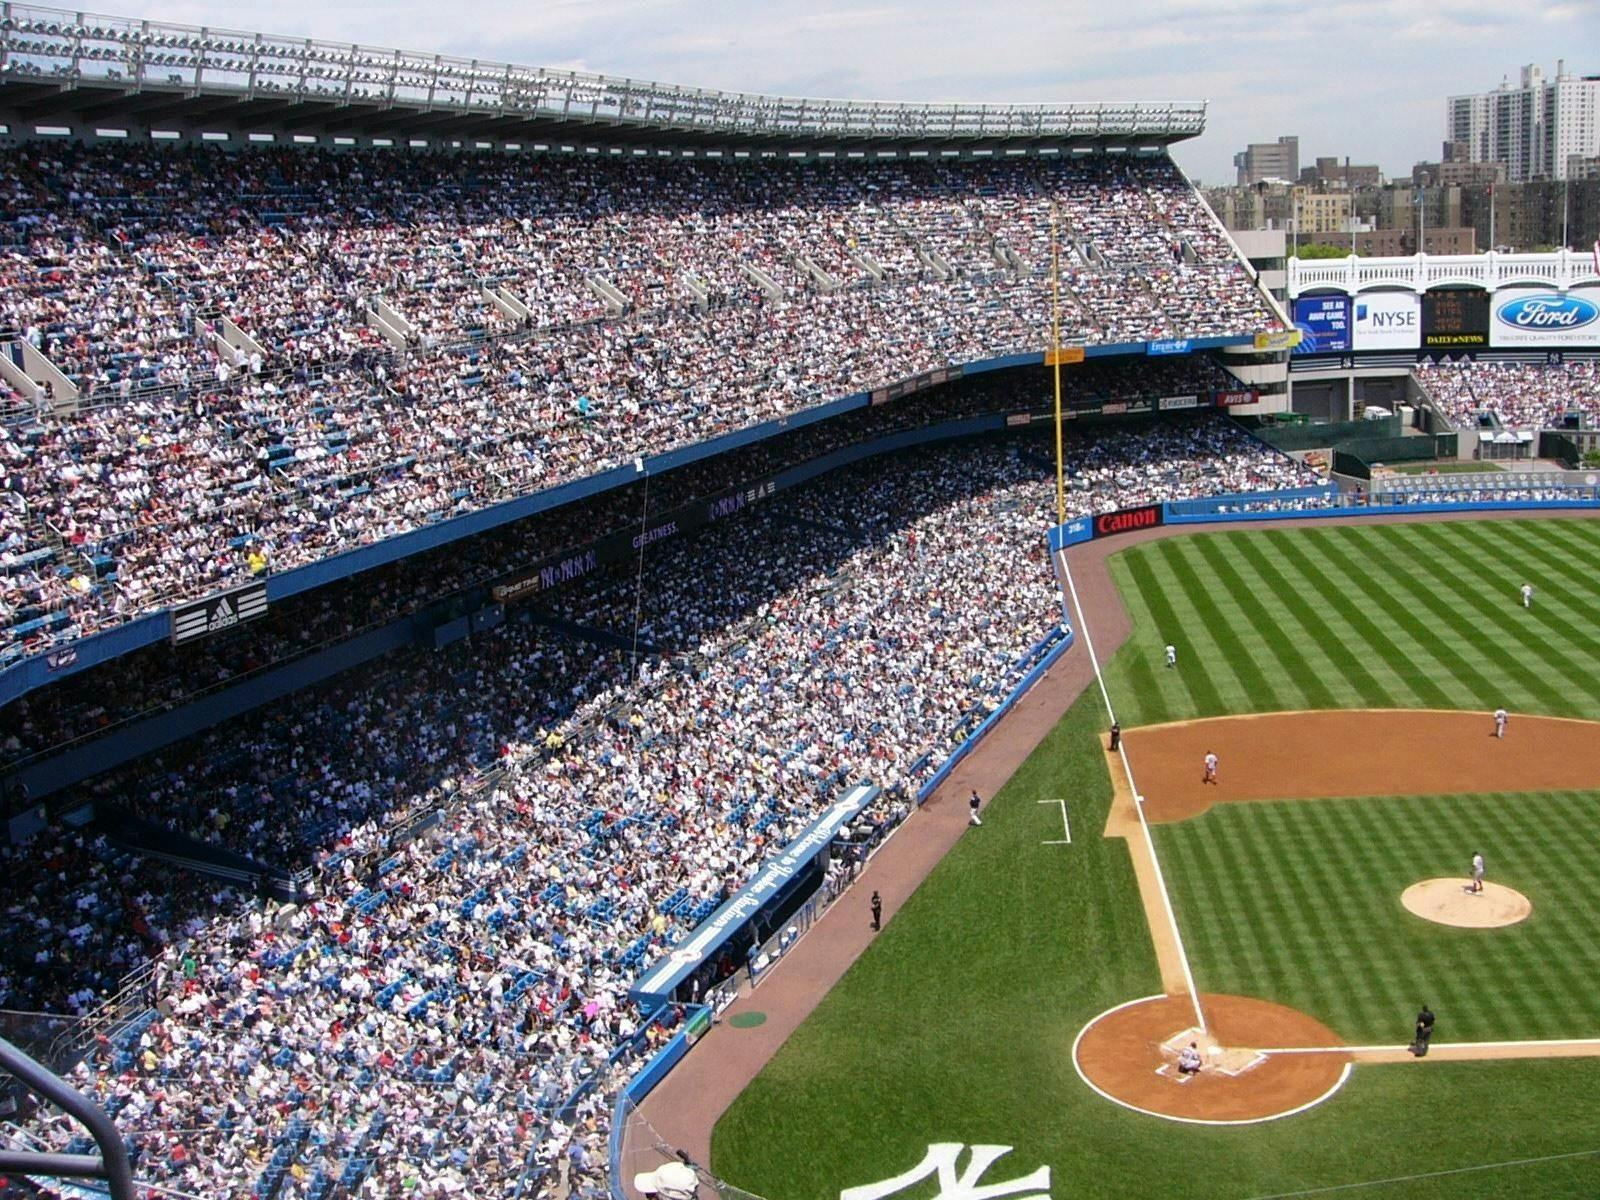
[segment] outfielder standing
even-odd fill
[[[1520,589],[1522,604],[1525,609],[1530,609],[1534,590],[1530,584],[1524,583]]]
[[[1177,655],[1175,645],[1168,643],[1165,647],[1166,664],[1169,669],[1176,666]]]
[[[1508,722],[1508,712],[1503,707],[1497,709],[1494,714],[1495,730],[1495,737],[1503,740]]]

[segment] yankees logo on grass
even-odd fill
[[[842,1189],[839,1200],[876,1200],[911,1189],[926,1179],[934,1177],[939,1190],[934,1200],[1000,1200],[1004,1197],[1015,1197],[1019,1200],[1049,1200],[1050,1168],[1043,1165],[1031,1173],[1002,1183],[981,1183],[982,1176],[997,1160],[1011,1151],[1011,1146],[973,1144],[964,1170],[958,1172],[957,1162],[964,1147],[964,1143],[932,1143],[922,1160],[908,1171],[877,1183]]]

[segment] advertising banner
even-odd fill
[[[1295,354],[1308,354],[1342,352],[1351,350],[1350,323],[1351,297],[1342,295],[1302,297],[1294,301],[1293,319],[1297,328],[1303,335],[1300,344],[1293,349]]]
[[[1199,395],[1176,396],[1160,397],[1158,401],[1159,410],[1166,411],[1199,407]]]
[[[1160,504],[1152,504],[1098,515],[1094,517],[1094,537],[1111,536],[1159,526],[1164,523],[1164,510]]]
[[[1304,335],[1297,329],[1256,333],[1253,346],[1256,351],[1274,351],[1291,350],[1301,343]]]
[[[268,605],[265,581],[261,581],[198,602],[173,609],[171,615],[171,641],[173,645],[181,645],[218,631],[264,615]]]
[[[548,588],[586,576],[606,564],[635,555],[645,547],[733,515],[748,506],[773,495],[778,487],[774,478],[767,479],[722,493],[711,499],[690,504],[653,518],[644,529],[636,527],[615,532],[584,547],[546,558],[528,569],[492,586],[491,595],[500,604],[529,597]]]
[[[922,373],[873,390],[869,398],[870,405],[877,405],[960,378],[964,373],[964,366],[958,365]]]
[[[1480,289],[1449,288],[1429,290],[1422,295],[1422,343],[1425,348],[1483,348],[1489,345],[1489,293]]]
[[[1377,292],[1354,297],[1353,349],[1357,351],[1386,350],[1416,350],[1421,346],[1421,298],[1413,292]]]
[[[1069,365],[1081,363],[1085,360],[1085,347],[1081,346],[1064,346],[1054,350],[1047,351],[1045,355],[1045,365],[1049,366],[1058,365]]]
[[[1151,341],[1146,344],[1146,352],[1150,355],[1175,355],[1188,353],[1191,348],[1191,339],[1171,339]]]
[[[1253,390],[1240,390],[1220,391],[1215,394],[1215,404],[1222,406],[1233,406],[1254,403],[1260,398],[1258,392]]]
[[[1600,290],[1582,289],[1564,293],[1546,291],[1512,290],[1497,292],[1491,302],[1490,346],[1496,348],[1523,347],[1600,347]]]

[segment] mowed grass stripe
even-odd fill
[[[1373,694],[1366,699],[1370,707],[1407,706],[1407,696],[1413,705],[1424,696],[1442,695],[1435,684],[1412,686],[1422,673],[1363,609],[1364,600],[1352,594],[1348,581],[1334,582],[1309,554],[1301,540],[1285,531],[1268,531],[1268,540],[1322,596],[1323,600],[1350,630],[1350,637],[1343,639],[1345,652],[1372,664]],[[1378,682],[1380,672],[1385,683]]]
[[[1536,522],[1508,522],[1507,527],[1514,533],[1526,532],[1531,540],[1536,536],[1538,542],[1556,556],[1553,562],[1569,576],[1592,587],[1595,576],[1600,574],[1600,524],[1588,521],[1540,521]],[[1568,562],[1561,555],[1567,556],[1574,561]]]
[[[1126,559],[1129,573],[1155,625],[1154,631],[1158,638],[1169,635],[1165,632],[1181,629],[1182,625],[1167,596],[1159,587],[1149,557],[1139,553]],[[1215,715],[1227,711],[1206,670],[1173,673],[1189,696],[1191,708],[1195,714]]]
[[[1232,612],[1225,611],[1217,602],[1217,597],[1234,595],[1209,567],[1194,543],[1203,539],[1174,539],[1166,544],[1176,548],[1171,561],[1195,621],[1205,628],[1212,641],[1225,658],[1242,688],[1246,710],[1274,711],[1297,706],[1295,702],[1280,696],[1252,652],[1240,638],[1241,613],[1238,604],[1231,605]],[[1189,665],[1191,669],[1208,669],[1201,663],[1184,664],[1180,659],[1180,666]]]
[[[1600,640],[1591,629],[1584,628],[1572,618],[1578,613],[1559,592],[1540,603],[1538,589],[1535,594],[1535,603],[1531,609],[1521,608],[1519,589],[1522,583],[1514,576],[1502,570],[1494,570],[1493,577],[1506,585],[1512,598],[1510,602],[1512,616],[1530,619],[1535,624],[1550,630],[1554,637],[1553,647],[1567,652],[1563,660],[1579,654],[1592,664],[1600,665]],[[1481,531],[1464,529],[1457,539],[1472,542],[1485,556],[1484,570],[1488,571],[1487,556],[1496,548],[1486,541]],[[1592,606],[1587,606],[1581,611],[1592,612]]]
[[[1260,599],[1262,588],[1251,584],[1245,577],[1244,570],[1232,554],[1233,544],[1216,537],[1204,537],[1191,540],[1209,567],[1216,582],[1232,596],[1255,636],[1273,657],[1281,674],[1273,690],[1280,694],[1290,689],[1299,694],[1299,708],[1328,708],[1336,705],[1333,694],[1290,638],[1285,637],[1282,625],[1274,620]]]
[[[1182,557],[1181,538],[1163,544],[1151,563],[1155,577],[1179,625],[1163,631],[1163,639],[1174,644],[1179,656],[1175,673],[1204,672],[1207,684],[1216,692],[1221,712],[1247,711],[1251,702],[1250,692],[1242,678],[1240,656],[1228,653],[1223,644],[1225,631],[1217,628],[1195,608],[1191,587],[1192,575]]]
[[[1219,806],[1196,820],[1159,827],[1160,847],[1197,975],[1209,989],[1263,995],[1316,1015],[1350,1041],[1402,1042],[1410,1009],[1426,1000],[1442,1015],[1449,1041],[1600,1036],[1600,996],[1591,984],[1600,913],[1588,900],[1588,882],[1600,867],[1600,847],[1582,832],[1600,820],[1600,793],[1572,793],[1347,799]],[[1517,887],[1535,900],[1535,914],[1526,923],[1503,930],[1459,930],[1427,923],[1402,910],[1398,896],[1411,883],[1433,876],[1464,879],[1472,851],[1486,853],[1490,879]],[[1229,927],[1245,928],[1260,946],[1244,952],[1230,942]]]
[[[1552,684],[1549,676],[1524,663],[1518,654],[1504,645],[1501,632],[1512,613],[1504,599],[1495,599],[1497,594],[1487,586],[1482,574],[1474,578],[1457,569],[1458,556],[1469,548],[1458,539],[1442,533],[1448,525],[1417,525],[1424,538],[1448,551],[1436,561],[1436,569],[1455,586],[1457,596],[1476,608],[1485,620],[1483,652],[1503,661],[1514,678],[1519,678],[1530,693],[1540,697],[1554,711],[1568,701],[1563,692]],[[1522,637],[1520,645],[1593,701],[1595,679],[1575,669],[1569,656],[1542,637]],[[1490,571],[1486,563],[1477,568],[1486,575]]]
[[[1498,636],[1501,627],[1492,619],[1487,625],[1465,609],[1475,609],[1479,617],[1496,617],[1490,599],[1470,580],[1457,577],[1449,562],[1449,548],[1424,541],[1413,549],[1413,560],[1426,560],[1433,578],[1424,585],[1420,583],[1414,592],[1447,627],[1462,629],[1463,657],[1476,659],[1492,670],[1498,692],[1472,698],[1458,707],[1495,707],[1503,705],[1561,712],[1562,693],[1523,661],[1518,650],[1502,644]],[[1398,548],[1378,540],[1372,543],[1373,553],[1395,566]],[[1413,525],[1410,530],[1423,530],[1425,526]],[[1475,621],[1470,627],[1462,626],[1468,620]]]
[[[1416,620],[1403,604],[1395,604],[1392,590],[1386,591],[1386,584],[1403,583],[1403,577],[1396,576],[1383,580],[1371,573],[1347,552],[1337,531],[1327,531],[1334,535],[1319,539],[1317,550],[1361,591],[1348,601],[1359,609],[1365,603],[1364,596],[1383,595],[1386,601],[1382,618],[1389,628],[1382,635],[1393,649],[1387,652],[1383,645],[1370,643],[1375,651],[1387,654],[1387,660],[1426,707],[1453,707],[1454,692],[1439,681],[1441,674],[1453,677],[1452,666],[1460,657],[1447,653],[1425,623]],[[1369,615],[1368,622],[1376,625]]]
[[[1446,612],[1437,593],[1388,556],[1387,547],[1362,537],[1363,530],[1352,526],[1336,531],[1342,536],[1325,547],[1330,559],[1372,588],[1378,588],[1377,577],[1359,566],[1341,543],[1370,560],[1392,586],[1397,586],[1440,621],[1439,625],[1418,617],[1401,596],[1389,614],[1426,653],[1430,671],[1450,676],[1456,686],[1447,690],[1445,702],[1437,706],[1452,708],[1480,706],[1503,689],[1480,671],[1471,650],[1473,644],[1463,636],[1452,643],[1440,632]]]
[[[1316,597],[1308,599],[1301,589],[1312,590],[1303,578],[1292,582],[1268,559],[1256,537],[1244,535],[1235,543],[1238,549],[1277,599],[1306,633],[1310,646],[1315,648],[1314,656],[1308,663],[1308,669],[1344,681],[1346,698],[1341,707],[1372,706],[1388,706],[1388,694],[1354,654],[1340,652],[1344,643],[1333,631],[1316,606]]]

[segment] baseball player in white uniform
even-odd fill
[[[1475,851],[1471,861],[1471,884],[1468,890],[1474,894],[1480,894],[1483,890],[1483,880],[1485,869],[1485,861],[1481,853]]]
[[[1167,644],[1165,648],[1166,664],[1169,669],[1175,667],[1177,655],[1175,646],[1172,644]]]
[[[1202,783],[1217,784],[1218,756],[1213,752],[1207,752],[1204,758],[1204,772]]]
[[[1497,739],[1503,739],[1508,722],[1508,712],[1503,707],[1497,709],[1494,714],[1495,730],[1495,735]]]
[[[1531,584],[1524,583],[1520,589],[1522,604],[1525,609],[1530,609],[1534,590]]]

